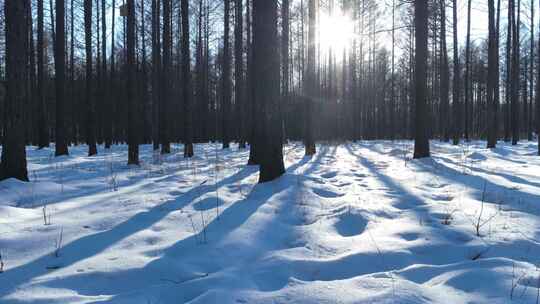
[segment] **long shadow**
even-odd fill
[[[540,187],[540,183],[530,181],[525,179],[518,176],[513,175],[505,173],[487,170],[476,166],[470,166],[465,164],[461,164],[455,161],[445,157],[441,156],[433,156],[432,158],[435,160],[441,160],[447,163],[450,163],[457,166],[461,166],[466,168],[474,172],[475,171],[483,173],[490,175],[495,175],[503,178],[510,182],[514,182],[512,183],[527,185],[535,187]],[[437,165],[441,163],[440,161],[437,161]]]
[[[137,214],[128,220],[116,226],[110,230],[82,237],[64,246],[60,258],[55,258],[49,253],[28,263],[5,271],[1,276],[6,283],[0,284],[0,299],[4,298],[22,284],[30,282],[34,278],[54,272],[46,268],[53,266],[67,267],[85,259],[90,258],[102,252],[116,243],[140,231],[147,229],[164,218],[171,212],[182,208],[205,194],[214,190],[217,185],[200,185],[185,193],[175,199],[154,207],[150,210]],[[273,195],[291,186],[292,182],[286,176],[275,182],[273,187],[265,187],[261,185],[256,185],[248,196],[243,201],[237,202],[223,211],[218,221],[214,220],[207,225],[206,231],[212,231],[212,237],[220,237],[239,226],[268,199]],[[258,166],[245,166],[242,170],[217,182],[218,187],[228,184],[232,184],[244,179],[257,171]],[[196,234],[177,243],[165,252],[165,256],[185,252],[203,236]],[[311,157],[304,157],[298,162],[288,168],[287,172],[291,172],[311,161]],[[150,264],[144,268],[159,266],[159,260]]]
[[[300,167],[310,163],[312,157],[304,157],[299,161],[287,168],[287,173],[276,181],[255,185],[251,192],[243,199],[234,203],[223,211],[218,218],[213,219],[199,232],[177,242],[164,250],[157,252],[148,252],[152,256],[159,256],[159,258],[140,268],[114,272],[114,276],[124,283],[120,286],[101,286],[96,289],[82,287],[85,280],[91,280],[95,274],[83,274],[52,280],[46,283],[49,286],[57,288],[71,288],[90,295],[98,295],[104,292],[118,295],[106,302],[114,303],[115,297],[122,297],[123,293],[135,290],[142,290],[148,286],[155,286],[163,283],[164,276],[177,274],[181,277],[190,275],[189,270],[199,273],[205,273],[209,275],[231,265],[219,265],[227,260],[220,257],[222,252],[213,247],[229,234],[241,226],[262,206],[273,196],[294,186],[295,175],[291,173]],[[204,292],[203,283],[200,287],[195,279],[191,286],[184,283],[179,295],[179,302],[190,300]],[[227,255],[244,254],[251,254],[240,248],[228,248],[232,251]],[[202,262],[198,260],[203,250],[213,257]],[[210,245],[200,244],[205,238]],[[175,280],[184,280],[184,278],[171,278]],[[290,216],[286,211],[282,213]]]
[[[123,239],[138,232],[148,228],[161,220],[171,212],[182,208],[202,195],[215,189],[215,186],[210,186],[200,185],[183,194],[175,199],[154,207],[147,211],[136,214],[128,220],[116,226],[110,230],[86,236],[78,239],[64,246],[61,251],[63,255],[59,258],[55,258],[50,254],[46,254],[29,263],[7,270],[2,274],[3,282],[0,286],[0,299],[6,296],[16,287],[29,281],[33,278],[50,273],[47,267],[56,266],[66,267],[98,254]],[[218,186],[236,182],[245,178],[253,173],[257,168],[247,167],[234,174],[218,182]]]
[[[383,183],[386,187],[392,191],[397,192],[396,195],[402,194],[401,200],[406,200],[409,202],[400,202],[395,206],[399,209],[407,209],[412,208],[414,211],[418,208],[422,208],[425,204],[421,198],[414,194],[409,192],[409,191],[397,183],[391,178],[383,173],[377,168],[375,163],[372,162],[355,151],[351,144],[347,144],[345,147],[350,154],[357,158],[361,165],[367,168],[370,173]],[[368,146],[361,145],[364,148],[368,148]],[[377,153],[381,153],[375,150],[371,150]]]
[[[465,175],[455,169],[436,159],[433,159],[435,165],[442,169],[440,174],[449,180],[453,182],[475,190],[478,198],[480,200],[485,185],[487,193],[495,189],[500,189],[501,186],[483,177],[475,175]],[[516,204],[511,202],[500,202],[503,204],[511,204],[511,208],[530,214],[534,209],[537,212],[532,214],[539,215],[540,211],[540,207],[533,204],[534,203],[540,201],[540,196],[517,190],[511,190],[515,193],[514,197],[519,196],[520,204]],[[433,170],[433,166],[419,162],[418,165],[423,167],[428,170]]]

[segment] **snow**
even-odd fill
[[[30,184],[10,179],[0,182],[0,251],[4,268],[0,276],[0,303],[390,303],[536,303],[540,282],[539,254],[540,250],[540,158],[535,155],[536,145],[524,143],[514,147],[500,142],[498,149],[486,150],[484,141],[455,146],[432,141],[432,159],[411,160],[412,141],[374,141],[338,144],[320,144],[314,158],[303,158],[303,146],[298,143],[287,144],[284,151],[287,173],[276,181],[259,185],[257,167],[246,166],[248,151],[221,150],[218,144],[196,145],[196,158],[184,160],[181,145],[172,146],[174,153],[163,157],[152,152],[151,146],[141,146],[141,167],[126,166],[127,146],[115,146],[111,151],[100,147],[98,156],[86,157],[86,146],[71,147],[69,157],[53,158],[53,148],[39,151],[32,147],[27,148]]]

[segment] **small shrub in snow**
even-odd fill
[[[481,201],[481,205],[479,213],[477,219],[473,222],[476,233],[476,236],[480,237],[481,236],[480,232],[481,228],[492,221],[497,215],[497,213],[492,214],[492,215],[485,219],[483,218],[484,212],[484,206],[485,202],[486,194],[487,183],[485,182],[484,184]]]

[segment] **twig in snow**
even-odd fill
[[[42,209],[44,224],[46,226],[51,225],[51,216],[50,211],[48,214],[47,211],[47,205],[45,204]]]
[[[484,208],[486,193],[487,182],[485,182],[484,185],[482,195],[481,203],[481,207],[479,215],[475,223],[476,234],[479,238],[481,236],[480,233],[480,229],[485,225],[493,220],[497,215],[497,213],[494,214],[485,220],[482,220]]]
[[[2,253],[0,250],[0,273],[3,273],[4,269],[4,263]]]
[[[198,238],[198,233],[194,224],[191,213],[189,216],[188,214],[188,217],[190,220],[192,227],[193,231],[196,241],[197,244],[200,244],[199,237]]]
[[[55,241],[55,250],[54,254],[56,258],[60,257],[60,251],[62,247],[63,237],[63,227],[62,227],[59,234],[57,239]]]

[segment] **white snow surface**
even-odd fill
[[[258,184],[258,167],[246,166],[249,152],[235,147],[223,151],[218,144],[196,144],[196,158],[184,160],[181,145],[174,145],[172,154],[162,157],[152,152],[151,146],[141,146],[141,167],[127,167],[127,146],[114,146],[110,151],[100,147],[98,156],[86,157],[86,146],[72,147],[68,157],[53,158],[53,148],[37,151],[34,146],[27,149],[30,183],[8,180],[0,182],[0,252],[4,266],[0,278],[0,303],[287,303],[536,303],[540,284],[540,157],[536,156],[537,144],[523,143],[514,147],[500,142],[497,149],[487,150],[483,141],[455,146],[432,141],[432,158],[411,160],[412,141],[374,141],[318,145],[318,153],[312,158],[304,157],[301,143],[290,143],[283,148],[287,173],[273,182]]]

